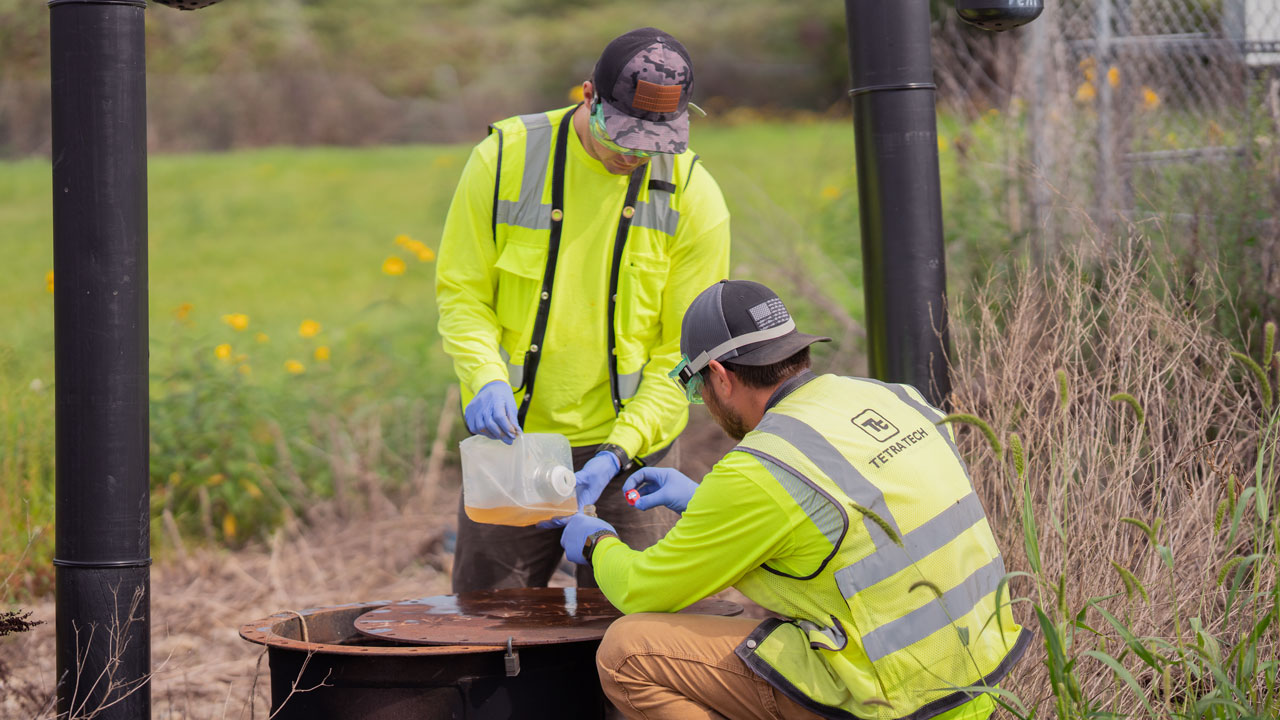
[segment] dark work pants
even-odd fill
[[[457,541],[452,578],[453,593],[513,587],[545,587],[561,562],[563,551],[560,544],[562,529],[543,530],[536,527],[516,527],[476,523],[467,517],[459,498]],[[613,477],[596,504],[597,515],[615,528],[621,540],[633,549],[642,550],[656,543],[674,525],[679,516],[663,506],[640,512],[626,502],[621,487],[631,472]],[[580,470],[596,453],[597,446],[573,448],[574,471]],[[679,440],[665,453],[647,463],[673,468],[679,457]],[[577,586],[598,588],[591,567],[576,566]]]

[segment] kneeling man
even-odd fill
[[[596,659],[605,693],[626,717],[639,718],[986,718],[996,706],[990,695],[972,687],[993,687],[1022,655],[1031,636],[1013,621],[1007,594],[996,592],[1006,568],[949,426],[935,425],[944,416],[910,386],[810,372],[809,344],[829,339],[800,333],[779,296],[757,282],[723,281],[700,293],[684,316],[681,345],[684,358],[672,374],[692,402],[704,402],[720,426],[739,442],[698,484],[672,468],[642,468],[622,488],[639,490],[636,508],[670,507],[682,517],[658,544],[639,552],[622,543],[606,522],[579,513],[568,520],[561,541],[570,560],[592,566],[598,585],[614,605],[628,614],[609,628]],[[782,618],[759,620],[669,614],[731,586]]]

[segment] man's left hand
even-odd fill
[[[598,518],[585,515],[580,512],[568,518],[560,541],[567,558],[573,562],[582,565],[588,564],[583,554],[585,542],[589,536],[598,531],[605,530],[616,535],[616,530],[608,523]]]
[[[620,468],[617,457],[613,453],[606,451],[601,451],[588,461],[581,470],[576,473],[576,491],[579,510],[589,505],[595,504],[609,483],[617,474]]]

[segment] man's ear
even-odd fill
[[[715,384],[715,392],[721,397],[729,397],[737,384],[736,377],[719,362],[715,360],[711,360],[708,365],[709,371],[709,376],[707,382]]]
[[[582,85],[583,99],[584,104],[590,107],[594,96],[594,86],[592,80],[585,80]]]

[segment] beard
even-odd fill
[[[703,400],[713,418],[722,429],[733,439],[741,441],[750,430],[747,426],[742,416],[720,401],[710,382],[703,385]]]

